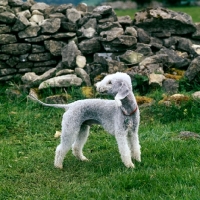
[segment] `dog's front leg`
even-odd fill
[[[140,147],[141,149],[139,142],[138,133],[136,132],[131,132],[131,133],[128,137],[128,141],[130,145],[131,153],[132,158],[133,158],[139,162],[141,162],[141,152]]]
[[[128,145],[127,136],[125,135],[116,135],[115,137],[117,142],[119,151],[121,156],[122,161],[127,168],[134,168],[134,164],[132,162],[131,157],[131,153]]]

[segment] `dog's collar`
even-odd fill
[[[137,111],[138,107],[137,105],[136,107],[132,112],[128,114],[125,110],[126,109],[123,109],[121,108],[124,115],[129,116],[133,115],[136,111]]]

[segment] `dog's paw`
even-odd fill
[[[141,162],[141,154],[139,153],[133,153],[132,156],[133,154],[132,158],[139,162]]]
[[[125,164],[126,167],[129,168],[135,168],[135,166],[132,162],[130,163]]]
[[[82,156],[80,159],[80,160],[85,162],[89,162],[89,158],[88,160],[85,156]]]
[[[63,169],[63,165],[58,165],[54,164],[54,167],[58,169]]]

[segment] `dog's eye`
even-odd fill
[[[108,83],[108,84],[112,84],[110,80]]]

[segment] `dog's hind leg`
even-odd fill
[[[63,162],[64,158],[67,153],[71,148],[72,144],[73,144],[80,129],[81,128],[75,127],[73,127],[73,129],[70,129],[71,127],[68,126],[62,127],[61,139],[61,143],[57,146],[55,154],[54,167],[62,169],[63,167]]]
[[[79,159],[83,161],[88,161],[88,160],[83,154],[82,150],[87,140],[89,133],[90,126],[86,125],[82,125],[75,141],[73,145],[72,146],[72,151],[74,156]]]

